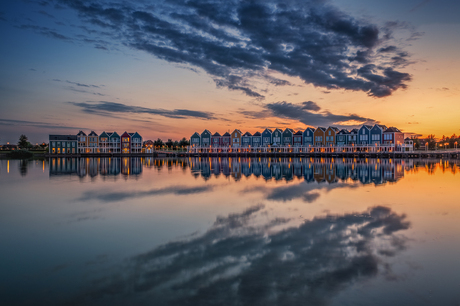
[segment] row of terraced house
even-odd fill
[[[277,129],[272,130],[268,128],[261,132],[257,132],[253,134],[247,132],[243,134],[240,129],[236,129],[231,133],[227,132],[221,136],[218,132],[212,134],[209,130],[205,130],[200,134],[196,132],[190,137],[190,144],[191,148],[205,148],[220,147],[224,148],[235,147],[247,148],[266,147],[328,147],[351,146],[383,146],[397,148],[406,147],[412,140],[404,138],[404,134],[398,129],[394,127],[387,128],[385,125],[375,124],[374,126],[368,125],[363,125],[358,129],[347,130],[334,127],[319,127],[315,129],[310,127],[302,131],[297,132],[287,127],[285,130]]]
[[[49,135],[49,149],[51,154],[71,154],[94,153],[134,154],[143,152],[143,145],[142,136],[136,132],[132,133],[125,132],[120,135],[116,132],[103,132],[99,135],[92,130],[88,135],[84,131],[79,131],[79,133],[75,135]],[[154,148],[146,148],[152,150]]]

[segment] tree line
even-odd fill
[[[159,138],[153,142],[153,146],[154,146],[156,150],[163,149],[161,148],[166,148],[172,150],[182,149],[190,145],[190,143],[185,137],[178,141],[173,141],[172,139],[168,139],[165,143],[163,140]]]

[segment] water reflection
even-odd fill
[[[399,233],[408,229],[410,224],[405,215],[395,213],[389,208],[381,206],[373,207],[364,212],[316,217],[297,226],[290,225],[291,218],[275,218],[267,220],[267,211],[263,205],[255,205],[240,213],[232,214],[225,217],[217,217],[213,225],[202,235],[185,240],[167,243],[145,253],[133,256],[106,275],[94,281],[74,302],[78,304],[93,303],[99,304],[116,300],[118,302],[135,299],[137,305],[150,305],[154,300],[156,305],[325,305],[339,292],[348,288],[357,281],[365,281],[380,275],[392,280],[398,277],[392,270],[389,259],[407,248],[407,238]]]

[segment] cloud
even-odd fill
[[[101,86],[97,85],[88,84],[78,83],[80,82],[75,82],[67,80],[63,81],[59,79],[54,79],[51,81],[59,82],[63,82],[74,85],[81,87],[92,88],[101,88]]]
[[[30,29],[35,31],[35,32],[51,38],[67,41],[71,41],[72,39],[71,38],[57,32],[56,31],[56,30],[45,27],[34,25],[24,24],[26,25],[21,25],[16,28],[23,29]]]
[[[41,128],[56,129],[72,129],[74,130],[85,129],[81,127],[66,126],[57,124],[51,124],[42,122],[28,121],[20,120],[4,119],[0,118],[0,125],[13,126],[29,126]]]
[[[195,187],[179,186],[172,186],[164,188],[145,190],[147,191],[127,191],[111,192],[89,191],[85,192],[81,197],[76,200],[83,201],[96,200],[104,202],[113,202],[122,201],[126,199],[131,199],[148,197],[152,196],[173,194],[176,195],[187,195],[204,193],[212,191],[212,189],[215,187],[211,185],[206,185],[202,186]]]
[[[387,96],[396,90],[405,88],[412,77],[407,73],[399,71],[387,71],[395,67],[385,62],[380,53],[374,51],[383,44],[393,40],[392,35],[393,28],[386,25],[380,27],[368,21],[356,18],[338,9],[327,1],[291,1],[287,4],[280,0],[254,1],[230,0],[213,0],[201,1],[191,0],[157,1],[153,4],[141,2],[119,2],[68,0],[55,0],[54,2],[74,10],[82,21],[94,31],[91,35],[109,37],[112,42],[147,52],[165,61],[200,68],[212,77],[217,86],[240,91],[253,98],[264,99],[255,79],[261,78],[275,86],[290,85],[289,81],[271,77],[272,72],[300,79],[305,83],[330,90],[337,89],[342,90],[361,91],[375,97]],[[373,65],[373,69],[364,76],[358,72],[365,65]],[[42,34],[55,35],[46,31]]]
[[[127,113],[144,114],[157,115],[169,118],[180,119],[192,118],[205,119],[215,119],[214,114],[210,112],[204,112],[185,109],[178,109],[170,110],[149,108],[136,106],[132,106],[120,103],[103,101],[97,102],[67,102],[73,105],[81,108],[83,112],[102,115],[109,115],[112,113]]]
[[[352,125],[357,125],[365,123],[370,124],[374,124],[378,122],[373,119],[360,116],[356,114],[339,115],[333,114],[328,111],[321,111],[321,108],[314,102],[310,101],[297,104],[284,101],[279,102],[275,102],[262,105],[263,110],[259,111],[246,111],[242,110],[238,112],[249,118],[257,119],[275,117],[296,120],[310,126],[324,126],[335,125],[348,126],[347,122],[352,122]]]
[[[399,215],[389,208],[380,206],[372,207],[365,211],[338,215],[328,215],[307,220],[299,225],[290,225],[291,218],[266,219],[268,212],[261,203],[242,212],[217,217],[213,225],[203,234],[186,239],[167,243],[147,252],[133,256],[93,281],[79,296],[71,298],[73,303],[96,303],[108,298],[127,304],[133,301],[155,301],[155,305],[200,305],[209,301],[218,305],[228,304],[228,300],[238,305],[277,305],[281,304],[290,305],[327,305],[342,291],[360,282],[375,278],[381,275],[391,280],[399,279],[392,271],[389,257],[397,256],[407,248],[407,239],[399,233],[408,229],[410,224],[405,215]]]

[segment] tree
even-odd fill
[[[179,142],[179,146],[182,148],[186,147],[190,145],[190,143],[184,136]]]
[[[176,142],[175,140],[173,144],[173,148],[174,150],[178,149],[179,145],[179,143],[176,139]]]
[[[415,150],[416,149],[420,149],[420,140],[418,138],[414,138],[413,141]]]
[[[161,148],[163,145],[164,147],[164,145],[163,141],[159,138],[158,139],[154,141],[154,147],[157,149]]]
[[[435,149],[436,145],[435,135],[434,134],[430,134],[427,139],[428,143],[428,148],[432,150]]]
[[[172,139],[168,139],[168,141],[164,144],[166,145],[168,149],[172,148],[174,143],[173,143]]]
[[[28,139],[26,135],[22,134],[19,138],[18,146],[21,148],[27,148],[31,146],[31,145],[28,141]]]

